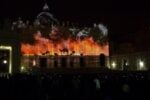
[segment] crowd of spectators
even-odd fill
[[[14,74],[13,75],[3,74],[0,75],[0,100],[148,100],[150,99],[149,95],[150,89],[150,77],[149,73],[112,73],[108,72],[110,73],[96,73],[86,74],[88,73],[81,74],[77,73],[71,74],[57,73],[38,73]]]

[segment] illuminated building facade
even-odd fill
[[[93,27],[83,27],[71,25],[64,23],[61,24],[50,12],[49,14],[49,7],[45,4],[42,12],[38,14],[34,21],[32,23],[28,21],[29,20],[24,21],[20,18],[16,21],[11,21],[11,25],[7,25],[6,29],[1,29],[0,32],[0,67],[1,65],[0,72],[3,73],[14,73],[22,71],[24,71],[36,68],[43,68],[47,69],[52,68],[78,68],[83,67],[96,68],[100,66],[100,57],[99,59],[100,54],[105,54],[108,58],[109,54],[108,36],[107,28],[102,24],[94,24]]]
[[[16,23],[17,24],[13,24],[13,28],[14,30],[18,23],[20,23],[21,28],[22,32],[21,43],[21,51],[22,55],[21,64],[21,69],[22,71],[27,69],[42,68],[48,69],[55,68],[79,68],[81,67],[96,68],[100,66],[100,62],[99,58],[100,54],[103,54],[108,57],[109,55],[108,35],[108,31],[106,27],[102,24],[94,24],[93,27],[82,27],[69,25],[64,23],[60,24],[56,18],[50,13],[48,12],[49,8],[46,3],[45,5],[42,12],[38,14],[32,26],[33,27],[29,29],[27,24],[20,20],[14,23]]]
[[[39,68],[43,69],[64,68],[101,68],[101,63],[100,54],[104,54],[106,56],[106,60],[105,64],[102,64],[104,66],[106,66],[111,69],[118,70],[146,70],[148,69],[147,65],[149,65],[149,53],[134,53],[134,49],[131,44],[120,45],[124,47],[117,47],[117,43],[112,44],[112,41],[108,42],[108,31],[106,27],[102,24],[94,24],[93,27],[83,27],[68,25],[64,23],[60,24],[60,23],[52,14],[48,12],[49,8],[46,3],[42,12],[38,14],[36,18],[32,24],[28,21],[24,21],[20,18],[16,21],[12,23],[10,32],[1,32],[0,37],[0,65],[7,68],[1,68],[2,72],[13,73],[21,71],[25,71],[34,69]]]

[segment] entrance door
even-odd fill
[[[9,46],[0,46],[0,73],[12,73],[12,48]]]

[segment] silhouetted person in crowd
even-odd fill
[[[123,70],[127,70],[128,64],[127,65],[127,60],[125,59],[123,59]]]
[[[96,99],[100,99],[100,94],[101,96],[100,91],[101,86],[99,85],[101,85],[100,82],[99,78],[97,77],[96,76],[93,80],[95,86],[95,90],[94,94],[95,92],[95,97]]]

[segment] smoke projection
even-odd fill
[[[56,55],[54,54],[61,55],[82,55],[80,54],[87,55],[99,55],[102,53],[106,55],[107,56],[109,56],[108,34],[108,31],[106,27],[102,24],[97,24],[99,25],[94,25],[94,27],[90,28],[85,27],[83,28],[76,28],[72,27],[70,28],[58,25],[43,29],[38,29],[36,28],[32,30],[36,30],[35,31],[29,34],[28,31],[24,31],[23,34],[24,35],[22,39],[21,50],[22,54],[25,55]],[[31,41],[32,39],[32,43],[27,41]],[[27,38],[24,38],[25,37]]]
[[[98,24],[98,27],[101,32],[104,36],[107,36],[108,34],[108,29],[106,28],[107,27],[102,24]]]

